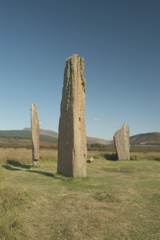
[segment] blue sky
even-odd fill
[[[36,103],[42,128],[58,131],[63,82],[63,76],[66,58],[73,54],[77,54],[85,59],[85,76],[87,84],[86,101],[86,125],[87,135],[109,140],[113,138],[114,133],[126,122],[130,127],[130,135],[151,132],[160,132],[160,112],[159,108],[160,100],[160,6],[160,0],[41,0],[0,0],[0,87],[1,91],[0,98],[0,130],[20,130],[26,127],[30,127],[30,104]]]

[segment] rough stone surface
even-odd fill
[[[31,104],[31,123],[32,139],[32,157],[33,165],[35,166],[39,164],[39,122],[37,109],[36,104]]]
[[[129,129],[129,125],[128,125],[125,123],[124,123],[121,129],[116,132],[113,139],[114,139],[114,142],[118,157],[118,160],[127,159],[129,160],[130,158],[130,149],[129,134],[130,130]]]
[[[94,158],[93,157],[89,157],[91,158],[87,159],[87,163],[90,163],[94,161]]]
[[[84,112],[85,106],[85,100],[86,82],[84,78],[84,58],[79,57],[78,55],[74,54],[66,60],[66,64],[64,74],[64,79],[62,96],[61,107],[61,113],[59,123],[58,151],[58,164],[57,171],[58,173],[73,177],[86,177],[86,158],[87,154],[86,141],[86,135],[85,116]]]

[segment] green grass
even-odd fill
[[[20,152],[12,151],[12,154],[18,153],[11,159],[10,154],[0,155],[4,157],[0,169],[1,178],[0,179],[0,213],[2,221],[0,223],[0,239],[5,240],[87,240],[91,239],[96,240],[160,240],[160,161],[158,160],[137,158],[131,161],[116,161],[113,159],[107,159],[102,155],[97,155],[94,161],[87,165],[87,178],[70,178],[56,173],[57,165],[55,154],[52,156],[51,151],[41,152],[41,161],[39,167],[33,167],[27,155],[20,158]],[[25,154],[29,154],[26,150]]]

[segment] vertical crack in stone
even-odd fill
[[[66,60],[66,64],[64,74],[64,78],[62,95],[61,108],[61,113],[59,123],[58,151],[58,164],[57,171],[62,174],[73,177],[86,177],[86,157],[87,153],[86,144],[86,132],[84,111],[85,107],[85,102],[86,82],[84,78],[84,58],[80,58],[78,55],[74,54]]]
[[[36,104],[31,104],[31,124],[32,140],[32,157],[33,165],[35,166],[39,164],[39,122],[37,109]]]

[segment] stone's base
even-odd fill
[[[38,166],[39,164],[39,159],[34,159],[33,162],[33,166]]]

